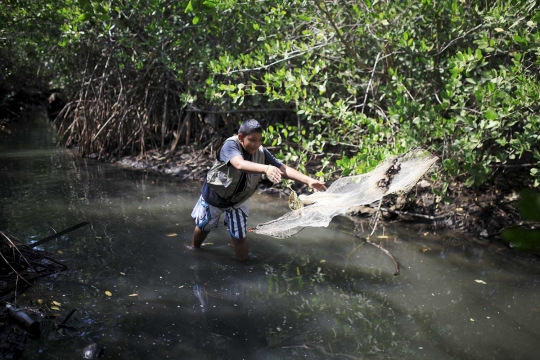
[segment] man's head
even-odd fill
[[[238,138],[243,148],[250,154],[254,154],[261,145],[262,143],[262,127],[258,121],[253,119],[251,119],[242,123],[239,129],[238,134]]]

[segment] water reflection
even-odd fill
[[[199,195],[200,183],[182,183],[173,179],[80,158],[74,151],[57,148],[54,132],[39,118],[30,127],[20,127],[11,138],[0,134],[0,227],[30,243],[85,220],[91,224],[41,246],[69,266],[69,271],[42,280],[17,301],[23,306],[42,298],[49,308],[53,300],[61,303],[61,317],[77,309],[69,324],[75,329],[59,331],[51,321],[44,323],[42,339],[29,342],[24,359],[79,359],[84,348],[93,343],[105,347],[104,358],[137,359],[343,359],[378,358],[393,359],[444,358],[467,359],[534,358],[540,349],[538,339],[540,266],[537,257],[516,254],[505,248],[450,233],[434,233],[428,227],[403,223],[382,225],[371,239],[387,248],[401,264],[401,276],[393,276],[394,266],[388,256],[349,233],[369,228],[340,216],[327,228],[306,229],[293,238],[281,240],[255,235],[250,237],[252,258],[246,266],[237,262],[224,227],[210,234],[202,251],[188,249],[193,227],[190,212]],[[252,200],[250,226],[274,218],[286,211],[286,200],[261,194]]]

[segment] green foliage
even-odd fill
[[[416,146],[427,148],[441,156],[439,179],[443,185],[439,191],[442,195],[456,176],[470,186],[477,186],[487,181],[499,164],[531,164],[531,182],[540,185],[540,124],[539,115],[540,93],[540,34],[538,30],[540,15],[533,0],[515,2],[493,1],[430,0],[393,2],[365,1],[339,2],[284,0],[272,2],[253,2],[194,0],[176,2],[169,0],[124,0],[106,1],[66,0],[55,3],[18,0],[0,4],[2,29],[16,29],[11,37],[3,30],[1,58],[11,58],[7,72],[16,73],[21,69],[14,64],[28,64],[52,84],[95,95],[101,94],[89,80],[107,77],[107,86],[97,87],[114,97],[145,81],[154,96],[151,105],[148,93],[137,91],[137,102],[153,109],[145,119],[143,132],[135,119],[133,127],[144,133],[136,143],[149,143],[158,134],[165,138],[180,127],[180,118],[187,115],[163,100],[172,97],[185,108],[227,111],[244,110],[246,115],[228,115],[223,117],[229,132],[240,120],[253,116],[248,110],[268,109],[269,113],[256,115],[267,125],[265,137],[281,159],[302,170],[309,161],[321,164],[316,175],[328,179],[338,170],[344,175],[368,172],[384,158]],[[90,131],[89,136],[73,135],[88,147],[102,124],[114,114],[113,107],[105,106],[93,126],[71,127],[74,132]],[[202,132],[205,112],[183,128],[187,141],[205,142]],[[113,135],[100,145],[107,149],[118,144]],[[136,111],[130,108],[122,111],[131,118]],[[130,138],[117,127],[117,137]],[[165,122],[166,117],[178,120]]]
[[[540,250],[540,229],[529,229],[521,227],[512,227],[505,229],[502,233],[502,237],[514,247],[521,250]],[[540,223],[540,193],[534,192],[530,190],[524,190],[520,195],[518,206],[518,208],[524,220]]]

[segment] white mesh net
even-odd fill
[[[371,204],[382,199],[385,195],[409,191],[439,158],[422,149],[414,149],[403,154],[384,161],[369,173],[355,176],[343,177],[331,184],[325,192],[319,192],[308,195],[300,195],[294,210],[274,220],[260,224],[248,230],[253,232],[279,238],[286,238],[292,236],[300,231],[305,227],[326,227],[335,216],[346,213],[352,207]]]

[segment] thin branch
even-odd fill
[[[444,46],[442,50],[440,50],[437,54],[433,55],[436,56],[440,55],[443,52],[455,42],[463,38],[472,32],[476,30],[485,25],[485,23],[483,23],[479,25],[468,31],[461,36],[458,37],[452,40],[445,46]]]
[[[319,10],[323,13],[334,29],[338,38],[345,47],[350,57],[354,59],[356,65],[359,69],[362,68],[362,63],[360,59],[358,54],[354,51],[350,43],[345,40],[341,33],[342,33],[333,20],[331,15],[326,9],[324,4],[321,4],[321,0],[315,0],[315,4]]]
[[[355,234],[352,235],[363,240],[373,246],[377,248],[387,255],[393,262],[395,266],[394,276],[396,276],[400,274],[400,268],[399,264],[392,254],[387,250],[380,244],[376,244],[372,242],[368,239]]]
[[[289,60],[303,55],[312,51],[326,46],[332,44],[332,42],[328,42],[328,43],[321,44],[308,49],[291,56],[286,57],[269,64],[254,68],[248,68],[229,71],[225,72],[224,75],[228,75],[240,72],[256,71],[260,70],[264,70],[269,68],[281,62]]]
[[[372,83],[373,78],[379,58],[381,53],[379,52],[377,55],[368,84],[367,88],[366,88],[364,100],[362,107],[362,115],[364,112],[365,106],[366,104],[369,91],[370,88]]]
[[[194,107],[190,109],[185,109],[186,112],[202,113],[211,114],[224,114],[243,113],[247,113],[270,112],[295,112],[295,110],[291,109],[280,108],[276,109],[251,109],[229,110],[225,110],[221,111],[209,110],[199,109]]]

